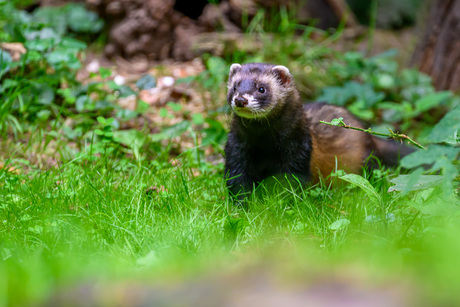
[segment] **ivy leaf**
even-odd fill
[[[458,196],[450,190],[450,193],[446,194],[442,187],[438,187],[436,188],[432,188],[420,191],[421,192],[416,193],[411,201],[406,202],[406,205],[415,208],[421,212],[427,214],[437,216],[445,216],[460,215],[460,200]]]
[[[67,21],[69,28],[73,31],[80,33],[96,33],[103,29],[104,22],[98,16],[95,12],[88,11],[83,5],[79,4],[70,4],[66,6],[67,10]]]
[[[55,32],[56,36],[60,36],[64,35],[67,29],[67,19],[63,7],[56,7],[49,6],[45,7],[41,7],[34,11],[31,22],[38,24],[45,25],[49,29],[51,29]],[[33,39],[27,33],[26,35],[27,39]]]
[[[430,171],[440,170],[439,169],[444,166],[445,162],[451,161],[455,160],[460,151],[460,148],[450,147],[438,145],[431,145],[425,150],[419,150],[414,152],[409,155],[404,157],[401,161],[401,166],[405,168],[411,169],[416,167],[423,166],[431,165]],[[443,156],[446,159],[442,159]]]
[[[137,81],[136,84],[135,84],[138,89],[143,90],[151,89],[156,87],[156,79],[152,75],[146,74]]]
[[[432,145],[425,150],[419,150],[405,157],[401,161],[401,166],[407,168],[423,167],[426,168],[431,167],[425,171],[435,171],[442,170],[443,178],[442,187],[445,193],[449,193],[453,186],[452,180],[458,175],[458,167],[453,162],[458,160],[458,155],[460,152],[460,147],[455,147],[436,145]],[[420,168],[409,177],[411,181],[407,183],[408,187],[407,190],[411,190],[419,178],[415,178],[421,175],[424,169]]]
[[[323,93],[318,99],[318,101],[326,101],[330,103],[342,106],[349,102],[353,100],[362,100],[366,108],[373,106],[376,102],[380,101],[384,98],[384,94],[379,92],[375,92],[371,85],[366,83],[362,84],[355,81],[350,81],[345,83],[342,87],[327,87],[323,89]]]
[[[460,106],[458,106],[452,110],[445,115],[441,120],[433,129],[428,137],[428,140],[434,142],[441,142],[452,136],[456,132],[460,129]]]
[[[55,94],[53,88],[52,88],[45,84],[42,84],[37,87],[38,93],[38,95],[37,102],[43,105],[51,105],[55,99]]]
[[[122,85],[118,87],[119,95],[120,98],[124,98],[128,97],[132,95],[136,95],[136,92],[129,87],[130,86],[124,85]]]
[[[87,45],[83,42],[69,37],[64,37],[60,43],[59,46],[64,49],[75,51],[78,51],[86,49]]]
[[[439,105],[446,99],[451,96],[452,96],[452,93],[448,91],[441,91],[443,92],[438,92],[430,94],[415,101],[416,110],[419,112],[423,112],[428,110]]]
[[[442,183],[444,176],[438,175],[420,175],[417,179],[415,183],[410,187],[409,182],[413,174],[409,175],[400,175],[395,178],[390,180],[391,183],[396,184],[388,189],[388,192],[399,191],[408,191],[421,190],[431,188],[436,186]]]

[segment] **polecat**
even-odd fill
[[[319,182],[321,176],[325,178],[337,168],[354,173],[360,172],[367,158],[372,154],[381,160],[384,165],[396,166],[399,158],[413,151],[412,149],[392,141],[381,139],[362,132],[321,124],[319,120],[330,121],[335,118],[343,117],[344,122],[355,127],[363,127],[361,123],[345,109],[324,103],[315,103],[303,105],[298,91],[288,68],[284,66],[259,63],[235,64],[231,66],[229,75],[227,101],[234,114],[225,150],[225,172],[227,179],[227,185],[231,193],[239,198],[250,192],[255,184],[259,184],[265,178],[282,174],[294,175],[302,184]]]

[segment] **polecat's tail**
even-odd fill
[[[380,159],[380,160],[384,165],[392,167],[396,167],[399,163],[400,159],[409,154],[417,150],[402,143],[392,140],[383,139],[378,137],[372,136],[371,141],[372,139],[372,143],[374,150],[373,155]]]

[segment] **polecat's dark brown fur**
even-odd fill
[[[230,69],[227,100],[234,114],[225,150],[226,157],[225,172],[230,192],[235,195],[243,195],[252,190],[253,186],[268,177],[283,174],[294,175],[301,183],[318,182],[321,177],[325,178],[337,168],[354,173],[360,172],[367,158],[372,154],[378,158],[385,164],[391,166],[397,165],[399,157],[414,151],[395,142],[382,139],[357,131],[321,124],[319,120],[330,121],[341,116],[346,124],[357,127],[363,127],[361,123],[344,108],[322,103],[315,103],[303,105],[292,76],[286,66],[256,63],[242,65],[233,64]]]

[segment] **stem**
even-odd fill
[[[360,128],[351,126],[346,124],[343,122],[343,118],[340,118],[332,120],[332,122],[320,121],[320,123],[327,124],[332,126],[336,126],[348,129],[356,130],[375,135],[387,137],[392,139],[401,141],[404,140],[421,149],[425,149],[425,147],[413,140],[408,136],[404,134],[397,133],[393,132],[389,127],[388,129],[390,133],[389,134],[376,132],[371,129],[372,128],[364,129]]]

